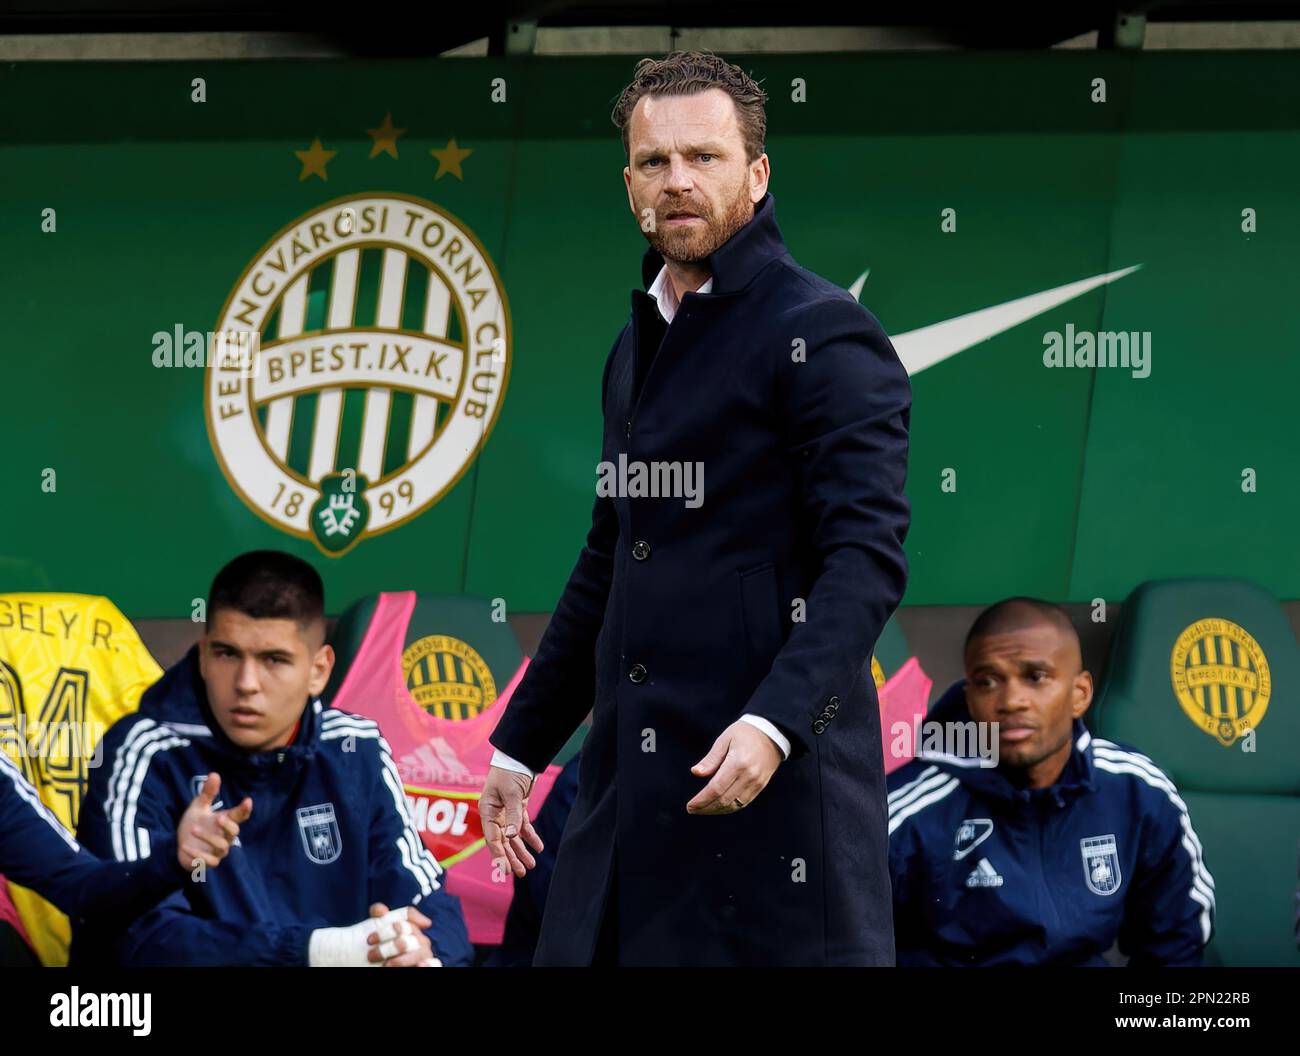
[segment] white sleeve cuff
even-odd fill
[[[740,720],[749,723],[763,732],[776,744],[781,751],[785,760],[789,758],[791,747],[789,740],[768,720],[756,715],[746,714],[741,716]]]
[[[490,765],[496,767],[524,774],[533,779],[536,775],[529,767],[503,752],[499,749],[495,749]]]

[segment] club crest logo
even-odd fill
[[[961,860],[990,836],[993,830],[993,823],[991,819],[963,819],[956,833],[953,857],[954,861]]]
[[[490,668],[480,655],[468,644],[456,638],[441,634],[419,639],[404,651],[402,657],[402,672],[413,701],[436,718],[459,720],[474,719],[497,699],[497,691]]]
[[[1225,619],[1205,618],[1190,625],[1178,635],[1171,656],[1171,675],[1174,692],[1185,714],[1200,729],[1228,748],[1249,730],[1258,728],[1266,712],[1271,694],[1271,676],[1264,652],[1255,639],[1240,626]]]
[[[329,803],[297,809],[296,814],[305,853],[312,862],[323,865],[332,863],[340,857],[342,848],[340,833],[333,805]]]
[[[1080,844],[1085,880],[1089,889],[1097,895],[1106,896],[1113,894],[1120,886],[1122,879],[1117,849],[1116,837],[1112,834],[1081,839]]]
[[[359,194],[327,203],[285,227],[256,255],[232,289],[216,326],[217,335],[253,335],[236,343],[250,354],[217,355],[208,362],[204,408],[212,447],[228,483],[257,515],[289,534],[312,540],[328,556],[341,556],[365,539],[408,523],[442,498],[471,466],[497,419],[508,381],[511,359],[511,317],[497,270],[473,232],[443,209],[423,199],[394,194]]]

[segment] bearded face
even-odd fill
[[[729,190],[722,188],[721,200],[711,200],[698,188],[688,194],[664,193],[656,203],[642,202],[638,215],[648,218],[653,210],[654,223],[643,224],[643,233],[652,247],[666,259],[681,263],[697,263],[705,260],[753,218],[754,205],[749,196],[748,181],[742,173],[737,185]]]
[[[664,259],[682,264],[699,264],[752,219],[755,202],[766,192],[766,155],[752,164],[748,161],[733,99],[720,89],[712,89],[688,96],[645,96],[637,103],[629,125],[629,165],[625,172],[631,210],[649,243]]]

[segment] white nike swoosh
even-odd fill
[[[969,313],[890,337],[893,345],[909,375],[915,375],[967,349],[1097,287],[1127,276],[1140,268],[1140,264],[1119,270],[1094,276]],[[849,292],[858,300],[868,274],[869,268],[849,288]]]

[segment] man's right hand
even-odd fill
[[[220,789],[220,775],[214,772],[207,775],[203,785],[183,815],[177,829],[177,858],[184,869],[193,869],[201,861],[209,868],[216,867],[228,854],[239,834],[241,824],[251,816],[253,805],[252,799],[247,797],[236,807],[214,812],[212,805]]]
[[[528,869],[535,867],[536,862],[528,847],[539,853],[544,849],[542,841],[529,820],[526,807],[533,782],[526,774],[498,767],[490,767],[479,802],[479,808],[485,839],[494,865],[504,873],[508,870],[518,877],[524,877]]]

